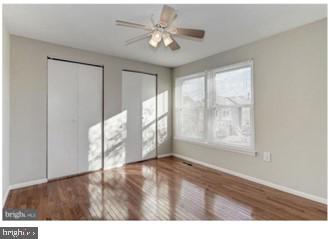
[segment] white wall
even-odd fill
[[[173,72],[175,78],[254,58],[254,66],[256,149],[259,154],[255,157],[211,148],[175,140],[173,142],[173,149],[174,153],[193,158],[207,164],[224,168],[264,180],[315,196],[326,199],[327,191],[327,155],[326,148],[327,144],[326,135],[327,69],[327,23],[325,19],[260,41],[215,55],[175,68]],[[265,151],[272,152],[272,162],[268,163],[261,160]]]
[[[2,127],[3,131],[2,140],[3,145],[2,160],[2,194],[3,204],[5,203],[5,199],[9,185],[10,185],[9,176],[9,167],[10,145],[10,136],[9,132],[10,124],[10,113],[9,109],[10,99],[10,80],[9,82],[10,76],[10,36],[3,24],[3,37],[2,41],[3,47],[2,45],[3,53],[2,75],[3,105],[2,111],[3,118]]]
[[[121,79],[122,69],[136,70],[158,74],[158,83],[159,93],[168,91],[168,105],[171,106],[171,69],[163,67],[119,58],[71,48],[48,43],[16,36],[11,36],[11,82],[10,86],[11,126],[11,142],[10,149],[11,156],[10,173],[11,184],[15,184],[35,180],[46,178],[46,156],[47,94],[47,56],[96,64],[104,65],[105,88],[105,120],[115,117],[121,113]],[[164,154],[172,152],[171,145],[171,109],[169,106],[168,117],[167,137],[164,143],[159,146],[159,154]]]

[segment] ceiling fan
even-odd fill
[[[151,21],[152,25],[150,26],[145,25],[137,23],[129,22],[120,20],[116,20],[116,25],[122,26],[141,29],[148,32],[138,36],[130,39],[126,41],[126,46],[137,41],[149,38],[149,43],[152,47],[157,48],[162,41],[166,47],[168,47],[172,50],[176,50],[180,48],[180,46],[175,40],[172,36],[176,36],[187,37],[193,39],[203,39],[205,34],[205,30],[184,28],[175,27],[171,25],[173,21],[177,18],[177,14],[174,8],[167,5],[164,5],[161,12],[160,19],[159,23],[155,23],[152,16]]]

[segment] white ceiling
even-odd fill
[[[142,30],[116,26],[114,21],[117,19],[137,22],[143,24],[150,24],[150,16],[154,13],[154,18],[158,20],[162,5],[4,5],[4,21],[9,32],[13,34],[63,45],[97,52],[170,67],[178,66],[190,62],[255,41],[326,17],[326,5],[171,5],[177,10],[178,16],[173,25],[183,27],[204,29],[206,33],[203,41],[193,41],[180,38],[175,38],[182,48],[174,52],[162,46],[157,49],[151,48],[145,40],[127,46],[123,45],[125,40],[144,33]]]

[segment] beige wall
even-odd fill
[[[136,70],[158,74],[158,85],[159,93],[168,91],[169,104],[167,139],[159,148],[159,154],[171,153],[171,80],[172,76],[171,69],[164,67],[153,65],[85,51],[61,46],[16,36],[11,36],[11,83],[10,87],[11,125],[11,184],[15,184],[35,180],[46,178],[46,127],[47,121],[46,117],[47,113],[46,109],[47,101],[47,56],[104,65],[105,89],[105,119],[109,119],[121,112],[121,73],[122,69]]]
[[[327,188],[326,116],[327,76],[327,43],[326,20],[322,20],[239,48],[205,58],[201,60],[175,68],[173,73],[175,78],[206,70],[239,62],[253,58],[254,64],[256,149],[258,153],[256,157],[215,149],[175,140],[173,142],[173,152],[179,154],[193,158],[212,165],[228,169],[322,198],[326,198]],[[272,152],[272,162],[268,163],[262,160],[263,152]]]
[[[3,146],[2,153],[2,200],[6,195],[7,191],[10,184],[9,177],[10,150],[10,136],[9,132],[10,122],[10,113],[9,109],[10,99],[10,89],[9,91],[10,83],[9,77],[10,75],[10,36],[3,24],[3,37],[2,42],[3,46],[2,47],[3,50],[2,79],[3,106],[2,111],[3,118],[2,127],[3,131],[2,138],[2,142]],[[3,199],[3,203],[5,202]]]

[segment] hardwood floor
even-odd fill
[[[47,183],[11,191],[5,204],[5,208],[34,208],[38,210],[39,220],[75,220],[79,219],[90,220],[204,220],[267,220],[327,220],[327,206],[322,204],[292,195],[224,173],[193,164],[190,166],[175,158],[170,157],[165,159],[152,160],[126,165],[122,167],[49,182]]]

